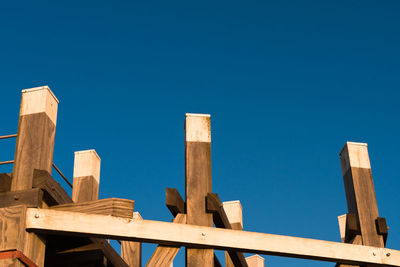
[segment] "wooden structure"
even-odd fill
[[[12,174],[0,174],[0,266],[113,266],[117,267],[142,266],[141,243],[146,242],[159,244],[146,266],[171,266],[181,246],[186,248],[186,266],[222,266],[213,250],[225,250],[225,266],[264,267],[264,258],[258,255],[245,257],[244,252],[333,262],[340,266],[400,266],[400,251],[385,248],[388,229],[384,218],[379,217],[367,148],[366,144],[347,142],[340,153],[342,169],[348,207],[348,213],[338,217],[342,243],[244,231],[241,205],[239,201],[222,202],[217,194],[212,192],[211,166],[211,127],[209,115],[195,114],[186,114],[185,127],[185,198],[174,188],[166,188],[166,205],[174,218],[172,222],[149,221],[142,218],[134,209],[134,201],[123,199],[98,199],[100,176],[100,159],[95,150],[77,151],[75,157],[72,197],[52,178],[53,156],[58,100],[47,86],[22,91],[22,100],[17,134],[1,137],[6,138],[17,137],[15,159],[4,163],[14,163]],[[117,253],[105,239],[121,240],[121,253]]]

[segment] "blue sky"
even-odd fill
[[[49,85],[60,101],[59,108],[54,161],[68,177],[72,177],[74,151],[95,148],[102,159],[100,198],[117,197],[135,199],[135,208],[145,219],[168,220],[173,219],[164,204],[165,187],[176,187],[184,196],[184,137],[183,126],[185,113],[210,113],[212,122],[212,152],[213,188],[223,201],[239,199],[242,203],[245,230],[340,241],[336,217],[347,211],[338,153],[346,141],[368,142],[380,216],[386,217],[390,228],[388,248],[400,249],[400,215],[398,211],[400,179],[398,170],[400,143],[399,109],[400,35],[400,1],[284,1],[7,1],[0,5],[0,44],[1,134],[16,133],[21,89]],[[273,257],[266,257],[267,266],[333,266],[328,263]],[[15,142],[2,140],[0,144],[0,160],[13,159]],[[154,245],[145,245],[144,262],[151,255]],[[174,266],[183,266],[181,251]],[[0,166],[0,172],[8,172],[11,166]]]

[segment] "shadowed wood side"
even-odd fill
[[[139,242],[125,241],[121,241],[121,256],[124,261],[131,267],[138,267],[142,266],[142,244]],[[135,212],[133,216],[133,220],[135,220],[139,221],[143,220],[139,212]]]

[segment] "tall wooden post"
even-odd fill
[[[373,182],[369,157],[366,143],[361,143],[347,142],[341,151],[340,156],[346,195],[349,213],[355,213],[358,218],[361,232],[362,244],[367,246],[384,247],[383,237],[377,233],[376,220],[379,216],[375,193]]]
[[[79,151],[75,152],[74,166],[73,183],[72,200],[75,202],[80,202],[98,200],[99,190],[100,168],[101,160],[96,151],[92,149],[92,150]]]
[[[212,214],[206,212],[206,201],[207,193],[212,192],[211,173],[211,136],[210,115],[194,114],[186,114],[185,127],[185,187],[187,210],[187,224],[190,224],[213,227],[213,221]],[[201,266],[213,266],[214,262],[214,254],[212,249],[202,249],[186,248],[186,266],[190,267]]]
[[[221,203],[223,204],[223,208],[227,216],[233,230],[243,230],[242,208],[240,201],[228,201]],[[228,252],[226,250],[225,252],[225,266],[228,267],[233,267],[235,266],[230,257]]]
[[[22,96],[19,120],[14,163],[11,190],[23,190],[32,188],[33,178],[33,173],[34,169],[47,170],[51,175],[52,167],[53,155],[58,104],[58,100],[47,86],[43,86],[22,91]]]

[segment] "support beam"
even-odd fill
[[[92,214],[96,214],[107,215],[124,218],[128,218],[129,219],[133,217],[134,204],[134,200],[123,199],[113,198],[108,198],[110,199],[105,199],[74,203],[52,206],[51,209],[66,211],[71,211],[87,213]]]
[[[207,213],[205,199],[208,193],[212,193],[211,168],[211,136],[210,115],[194,114],[186,114],[185,127],[185,184],[187,215],[187,224],[206,226],[212,227],[213,223],[212,214]],[[214,262],[214,254],[212,249],[186,248],[186,267],[205,266],[213,266]]]
[[[96,151],[92,149],[92,150],[79,151],[75,152],[74,168],[73,179],[73,185],[72,198],[73,202],[81,202],[94,200],[98,199],[99,191],[100,167],[101,160]]]
[[[338,219],[339,227],[341,239],[343,243],[348,243],[353,244],[362,245],[361,233],[360,232],[358,220],[356,214],[348,213],[337,217],[339,218]],[[336,264],[336,267],[357,267],[356,265],[338,264]]]
[[[175,257],[179,251],[180,247],[178,246],[169,246],[159,245],[151,257],[146,265],[146,267],[168,267],[172,264]],[[173,221],[173,223],[184,224],[186,223],[186,215],[184,214],[177,214],[177,215]]]
[[[33,173],[34,169],[38,169],[45,170],[51,174],[52,168],[53,154],[58,105],[58,101],[48,86],[43,86],[22,91],[22,96],[18,129],[18,134],[16,142],[15,159],[13,170],[13,175],[11,189],[18,190],[31,189],[33,182]]]
[[[43,197],[43,191],[38,188],[34,188],[36,189],[24,190],[14,191],[2,193],[0,193],[0,208],[20,205],[24,205],[28,207],[42,207]]]
[[[375,264],[379,266],[400,266],[400,251],[383,248],[356,245],[302,238],[233,230],[201,226],[144,220],[130,220],[109,216],[87,214],[46,209],[28,208],[26,215],[26,226],[27,230],[36,232],[68,235],[91,236],[123,240],[156,243],[171,246],[183,246],[207,249],[234,250],[251,253],[299,258],[353,264]]]
[[[379,216],[375,193],[373,182],[369,157],[366,143],[361,143],[347,142],[341,151],[340,156],[346,195],[348,208],[349,212],[356,214],[359,220],[363,245],[379,247],[384,247],[383,237],[377,233],[375,222]]]
[[[180,195],[177,189],[173,188],[166,188],[166,205],[174,217],[179,213],[185,214],[185,203],[181,196]]]
[[[142,264],[142,244],[139,242],[125,241],[121,241],[121,256],[124,260],[129,266],[130,267],[140,267]],[[138,213],[140,212],[135,212],[133,216],[133,220],[138,221],[139,221],[143,220],[142,216]]]

